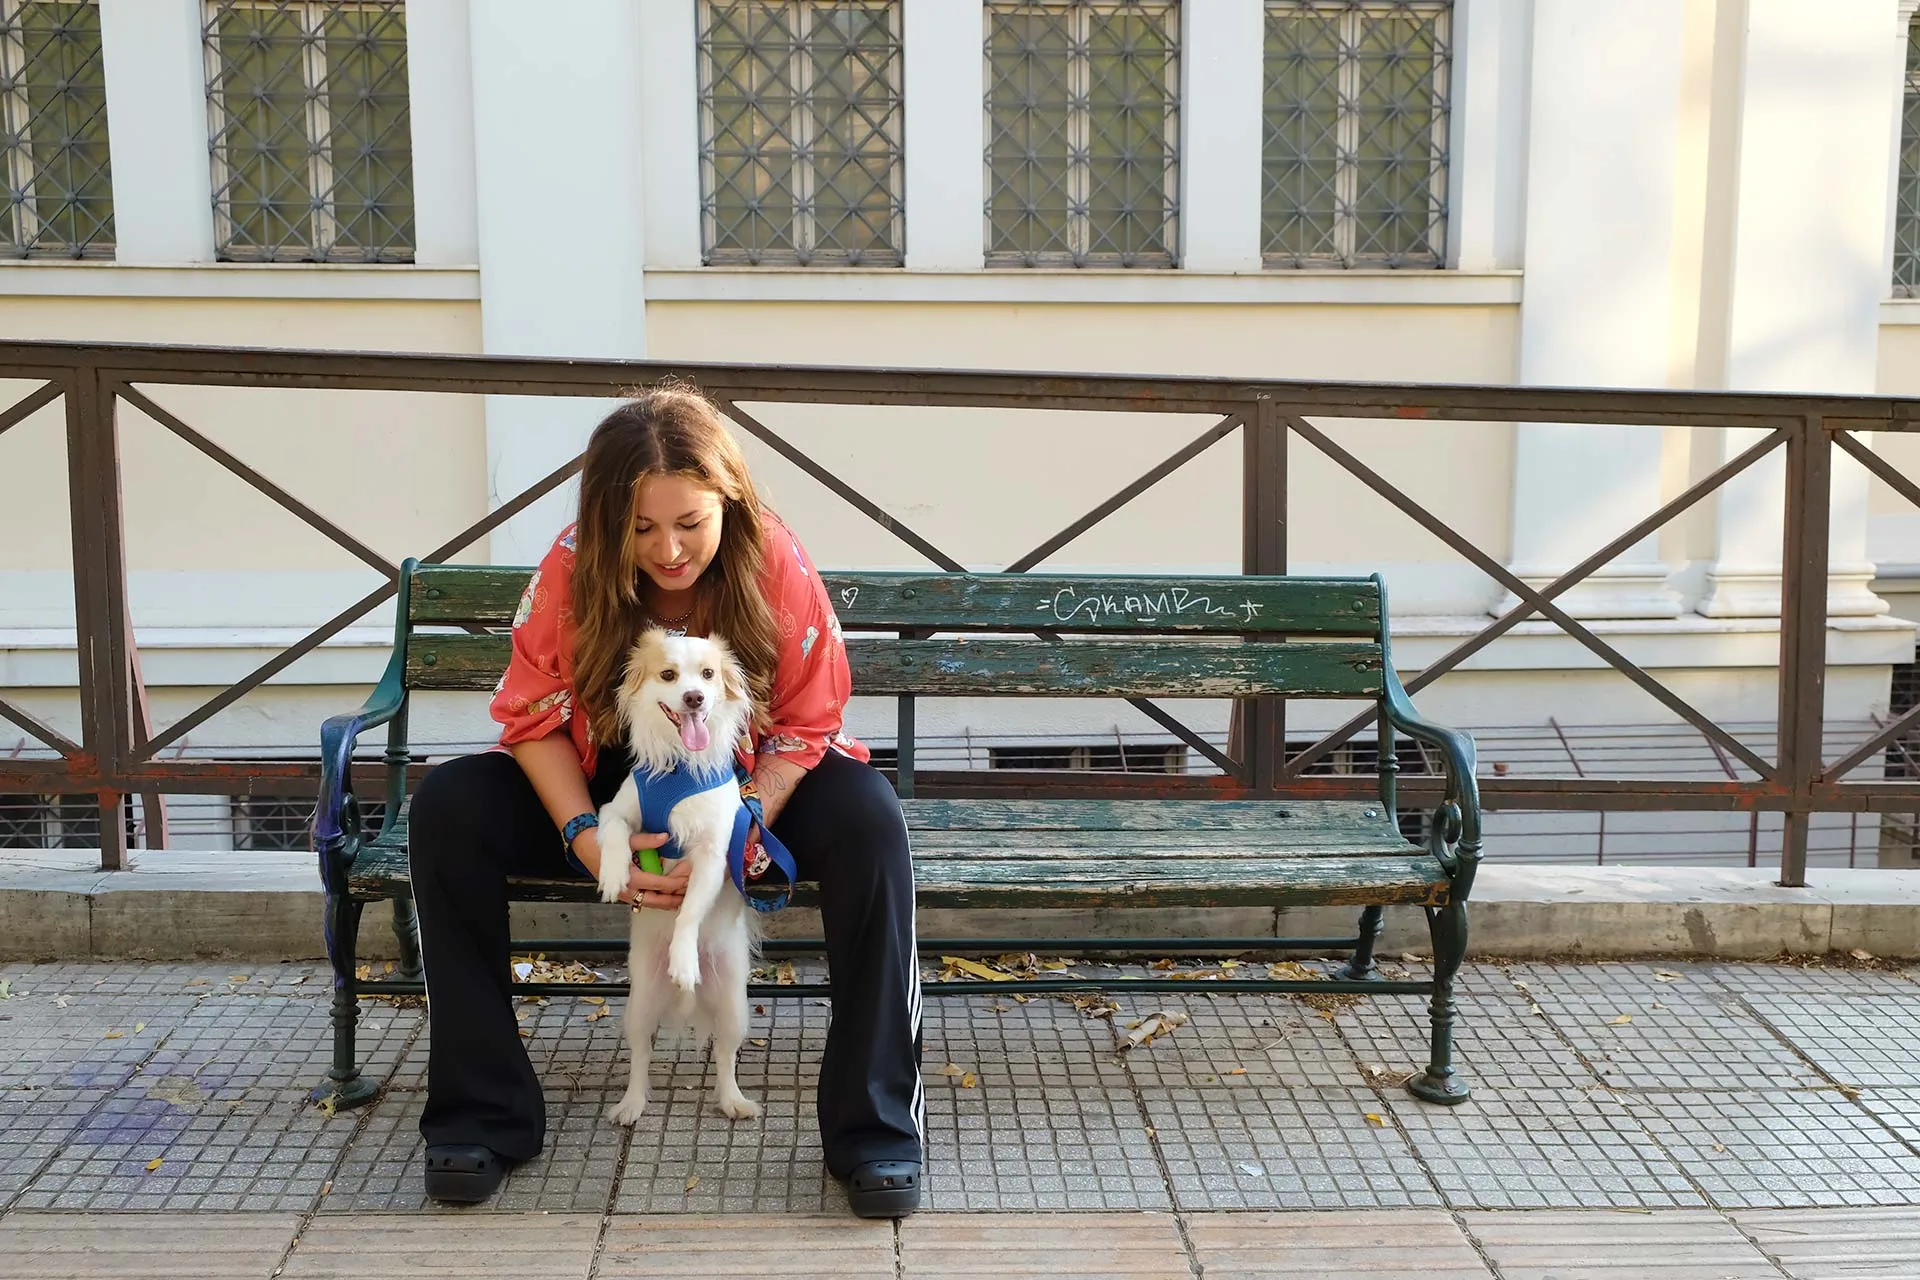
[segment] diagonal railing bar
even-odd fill
[[[1848,431],[1840,430],[1831,433],[1834,442],[1858,460],[1878,477],[1911,503],[1920,506],[1920,486],[1896,470],[1884,459],[1864,445]]]
[[[1199,436],[1065,528],[1006,566],[1004,572],[1026,572],[1149,489],[1238,428],[1244,420],[1244,414],[1236,413],[1227,416]]]
[[[376,570],[391,577],[398,572],[398,566],[353,537],[329,520],[131,386],[122,384],[112,389],[120,397],[335,543]]]
[[[1303,419],[1290,417],[1288,426],[1332,460],[1509,591],[1531,610],[1541,613],[1656,700],[1741,759],[1763,777],[1773,779],[1776,768],[1583,625],[1490,556]]]
[[[465,548],[576,475],[583,464],[583,453],[556,468],[534,484],[422,557],[422,563],[438,564]]]
[[[4,432],[60,397],[64,393],[61,384],[56,382],[47,382],[0,414],[0,434]]]
[[[820,483],[937,565],[950,572],[964,572],[966,568],[882,509],[865,496],[729,400],[716,401],[723,413]]]
[[[0,699],[0,716],[24,730],[45,745],[64,755],[82,754],[82,747],[34,717],[29,713],[4,699]]]
[[[389,580],[280,654],[266,662],[232,686],[155,737],[136,757],[137,763],[145,761],[317,647],[395,593],[398,581]],[[582,464],[578,455],[508,502],[456,535],[422,558],[424,563],[440,563],[571,478]]]
[[[1823,771],[1819,776],[1820,783],[1833,782],[1894,741],[1920,721],[1920,706],[1916,706],[1901,714],[1872,737]]]
[[[1691,507],[1778,447],[1788,437],[1786,428],[1776,428],[1741,454],[1731,459],[1538,591],[1539,596],[1549,600],[1567,591],[1629,547]],[[1521,602],[1405,682],[1406,693],[1418,692],[1491,643],[1534,612],[1534,607]],[[1355,733],[1375,721],[1376,713],[1370,709],[1349,720],[1291,761],[1290,776],[1298,776],[1299,771],[1347,741]]]
[[[1236,429],[1244,422],[1244,414],[1231,414],[1057,534],[1007,566],[1005,572],[1024,573],[1116,511]],[[1243,766],[1148,698],[1127,698],[1127,702],[1234,778],[1243,776]],[[1042,640],[1058,640],[1057,632],[1035,631]]]

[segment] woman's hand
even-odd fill
[[[678,909],[683,900],[690,867],[685,858],[678,859],[660,876],[641,871],[637,863],[631,863],[632,854],[645,849],[658,849],[671,838],[665,833],[634,832],[629,841],[630,871],[628,889],[621,894],[619,901],[632,905],[671,910]],[[597,876],[601,855],[598,828],[586,828],[575,838],[573,848],[575,855],[588,870]]]

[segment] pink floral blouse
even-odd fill
[[[818,573],[791,530],[769,511],[763,517],[766,553],[760,586],[773,611],[779,648],[767,734],[740,744],[739,759],[751,770],[754,753],[776,754],[804,768],[813,768],[829,749],[867,762],[869,749],[842,732],[843,711],[852,686],[841,627]],[[511,658],[491,703],[491,714],[502,726],[501,747],[566,731],[588,775],[594,772],[597,753],[586,715],[574,713],[575,628],[570,583],[575,563],[575,527],[569,526],[554,543],[527,585],[514,618]]]

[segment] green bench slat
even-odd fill
[[[1377,586],[1368,579],[1051,575],[972,575],[888,573],[822,573],[842,625],[848,629],[1024,630],[1041,629],[1078,632],[1281,633],[1297,636],[1375,636],[1380,628],[1380,598]],[[531,571],[521,567],[427,566],[415,571],[409,616],[418,624],[509,624]]]
[[[1054,799],[1014,800],[990,799],[913,799],[901,801],[909,828],[915,832],[964,830],[1077,831],[1135,832],[1272,831],[1284,823],[1290,843],[1315,830],[1352,831],[1392,830],[1375,801],[1278,800]]]
[[[1364,698],[1378,696],[1382,686],[1380,645],[1351,641],[1249,644],[1178,641],[899,640],[850,638],[847,644],[855,689],[863,695],[922,694],[930,696],[1116,696],[1228,697],[1261,694]],[[492,690],[510,654],[510,638],[504,635],[415,634],[407,649],[407,686],[435,690]]]
[[[926,826],[937,819],[966,823],[974,806],[988,823],[1007,820],[1004,801],[907,801],[919,900],[926,906],[1092,906],[1108,899],[1134,905],[1218,905],[1375,902],[1436,904],[1445,900],[1447,877],[1435,858],[1400,838],[1390,826],[1364,816],[1368,807],[1343,801],[1286,806],[1285,816],[1275,819],[1276,806],[1217,802],[1149,802],[1168,822],[1179,809],[1203,825],[1207,809],[1267,809],[1266,821],[1257,827],[1212,827],[1120,833],[1096,829]],[[389,897],[407,881],[404,810],[394,828],[361,854],[350,878],[358,895]],[[512,896],[546,900],[593,901],[593,887],[583,881],[515,879]],[[1038,821],[1064,821],[1078,802],[1026,802]],[[794,899],[801,906],[814,900],[809,884]]]

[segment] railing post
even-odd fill
[[[1778,768],[1790,795],[1784,815],[1780,885],[1787,887],[1804,887],[1814,785],[1824,768],[1823,730],[1832,450],[1832,441],[1822,417],[1809,416],[1793,426],[1787,438],[1781,602],[1781,669],[1778,717]]]
[[[102,870],[117,870],[126,867],[126,793],[122,778],[133,751],[132,722],[135,711],[131,622],[127,603],[117,435],[113,411],[114,400],[95,366],[83,365],[70,372],[65,388],[69,501],[72,526],[76,604],[76,647],[83,740],[97,779]]]
[[[1284,574],[1287,570],[1287,426],[1271,395],[1261,394],[1243,427],[1243,572],[1250,574]],[[1284,766],[1286,735],[1284,698],[1263,696],[1241,700],[1236,709],[1242,760],[1251,789],[1269,792],[1277,790]]]

